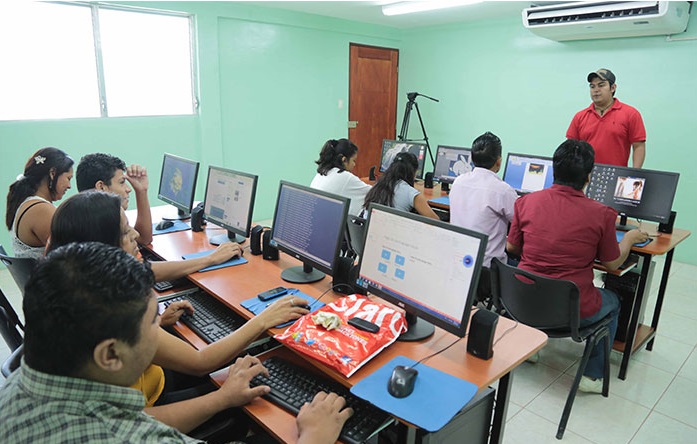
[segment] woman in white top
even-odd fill
[[[366,210],[371,202],[391,207],[408,212],[415,210],[418,214],[435,219],[439,219],[429,205],[424,194],[413,187],[418,165],[417,157],[407,151],[396,155],[394,160],[388,168],[380,177],[377,182],[367,194],[365,198],[364,206]]]
[[[358,148],[354,143],[347,139],[332,140],[326,142],[322,148],[319,158],[316,162],[318,166],[316,175],[309,186],[313,188],[339,195],[351,199],[349,214],[356,216],[360,213],[364,199],[371,187],[350,172],[355,168]]]
[[[60,149],[48,147],[39,150],[29,159],[25,166],[23,174],[19,176],[15,182],[10,185],[7,197],[6,218],[6,225],[10,233],[14,254],[18,257],[31,257],[38,258],[43,255],[50,232],[50,224],[55,208],[52,203],[61,199],[69,188],[73,173],[73,159]]]

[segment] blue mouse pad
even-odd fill
[[[448,195],[444,196],[443,196],[436,198],[431,199],[427,202],[435,203],[436,204],[447,205],[449,206],[450,204]]]
[[[248,260],[242,257],[234,258],[219,264],[206,267],[198,271],[200,272],[204,272],[218,269],[233,266],[244,264],[248,262]],[[201,252],[184,255],[181,257],[184,259],[192,259],[206,256],[216,250],[207,250]]]
[[[270,300],[262,301],[257,297],[255,297],[244,301],[240,304],[255,315],[260,314],[268,306],[277,300],[281,297]],[[321,302],[314,298],[296,289],[289,289],[287,295],[295,296],[307,300],[310,307],[310,312],[313,312],[325,306],[325,303]],[[286,323],[278,325],[274,328],[281,328],[292,324],[296,321],[290,321]]]
[[[350,391],[355,395],[400,418],[430,432],[434,432],[445,426],[474,396],[478,390],[476,385],[445,373],[423,364],[416,366],[418,373],[413,393],[405,398],[396,398],[389,394],[387,390],[388,382],[395,366],[400,365],[411,366],[417,362],[403,356],[397,356],[388,363],[352,387]]]
[[[634,246],[641,247],[645,246],[650,243],[653,239],[649,237],[646,241],[639,243],[635,243]],[[625,232],[623,231],[616,231],[616,236],[618,244],[623,238],[625,234]]]
[[[180,231],[190,230],[192,228],[188,224],[179,220],[175,220],[177,221],[172,221],[174,225],[169,228],[162,230],[157,230],[156,227],[157,223],[152,224],[153,235],[156,235]]]

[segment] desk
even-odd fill
[[[466,340],[461,341],[449,349],[430,359],[428,365],[475,384],[481,389],[487,387],[495,381],[499,381],[490,440],[493,444],[502,442],[508,399],[512,378],[511,371],[526,359],[544,346],[547,341],[546,334],[524,325],[519,325],[496,345],[493,359],[485,361],[466,353]],[[247,253],[248,264],[189,275],[189,279],[245,318],[250,318],[251,314],[239,304],[262,291],[285,283],[280,276],[282,270],[290,266],[297,265],[299,261],[281,253],[279,261],[267,261]],[[279,353],[315,367],[322,373],[348,387],[352,386],[400,354],[418,360],[439,350],[455,340],[454,336],[436,327],[436,333],[424,341],[407,343],[399,341],[387,348],[348,379],[315,360],[309,360],[286,349],[273,350],[271,354]],[[207,237],[221,232],[210,223],[204,232],[183,231],[155,236],[150,247],[155,253],[167,260],[180,260],[181,255],[214,248],[208,242]],[[260,397],[245,407],[246,412],[274,437],[282,442],[296,442],[295,417]],[[326,277],[319,282],[296,286],[310,296],[317,297],[331,286],[330,278]],[[178,325],[177,330],[195,347],[205,346],[204,342],[184,327]],[[501,317],[498,324],[496,338],[500,337],[514,323]],[[340,297],[330,291],[322,300],[330,301]],[[281,329],[270,329],[269,334],[281,333]]]

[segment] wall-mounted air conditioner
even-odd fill
[[[558,41],[609,38],[675,34],[686,30],[689,18],[691,2],[685,1],[637,1],[621,2],[591,1],[556,4],[545,6],[535,6],[522,10],[523,25],[539,36]]]

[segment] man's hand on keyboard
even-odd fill
[[[344,408],[346,403],[344,398],[332,393],[318,392],[311,403],[306,403],[301,409],[296,419],[298,430],[298,439],[297,444],[313,443],[322,444],[331,444],[336,442],[344,424],[353,413],[353,411],[350,407]]]
[[[256,317],[264,324],[264,329],[268,329],[273,327],[301,317],[310,311],[302,307],[307,305],[308,301],[300,297],[291,295],[279,299],[272,303],[258,315]]]
[[[194,309],[190,302],[186,300],[180,301],[175,301],[168,305],[162,313],[160,319],[160,324],[163,326],[169,326],[175,324],[184,313],[186,313],[190,315],[194,313]]]
[[[207,256],[210,262],[208,266],[216,265],[227,261],[234,257],[240,257],[243,255],[241,246],[235,242],[225,242],[220,245],[212,252]]]
[[[217,393],[221,395],[226,408],[241,406],[260,396],[267,394],[271,389],[267,386],[261,386],[250,388],[250,381],[256,376],[262,374],[268,377],[268,372],[259,359],[249,355],[236,359],[235,363],[230,366],[227,378]]]

